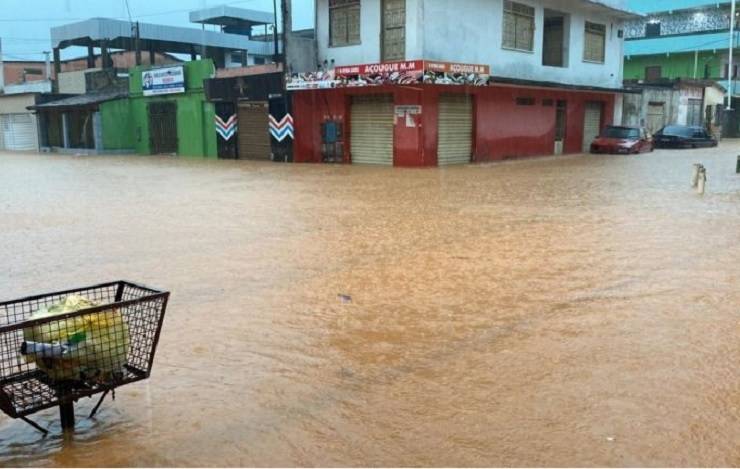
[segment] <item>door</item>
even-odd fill
[[[148,105],[149,117],[150,145],[152,154],[177,154],[178,148],[177,121],[177,107],[175,102],[163,101],[165,102],[153,102]]]
[[[649,133],[654,134],[665,126],[665,107],[663,102],[650,102],[648,105],[647,120],[646,125]]]
[[[261,160],[271,160],[272,153],[271,140],[269,128],[269,107],[267,102],[240,102],[238,112],[238,155],[239,159]]]
[[[555,154],[560,155],[564,152],[564,148],[567,126],[567,101],[563,100],[558,100],[556,105],[555,136]]]
[[[582,150],[587,154],[590,150],[591,145],[595,138],[599,136],[601,129],[602,102],[587,102],[585,106],[583,141],[583,145]]]
[[[22,113],[18,114],[6,114],[0,116],[0,129],[3,133],[0,137],[4,149],[14,151],[33,151],[38,150],[38,137],[37,133],[36,120],[32,114]]]
[[[692,126],[702,126],[702,99],[688,99],[687,125]]]
[[[406,25],[406,0],[382,0],[383,10],[381,36],[381,53],[382,61],[400,61],[405,60]]]
[[[392,96],[355,96],[352,102],[350,136],[351,159],[353,164],[394,165],[394,144],[393,136],[394,130],[394,108]]]
[[[439,102],[438,135],[438,165],[443,166],[457,164],[466,164],[471,161],[473,141],[473,104],[472,97],[468,95],[441,95]]]

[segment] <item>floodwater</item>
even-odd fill
[[[45,439],[23,422],[0,417],[0,465],[153,466],[561,465],[740,466],[740,177],[733,174],[740,143],[732,141],[712,150],[662,151],[637,157],[573,156],[444,169],[405,169],[203,161],[141,157],[76,157],[0,154],[0,296],[5,299],[124,278],[173,291],[151,380],[120,389],[115,402],[107,401],[94,421],[84,418],[95,402],[87,399],[78,404],[78,432],[61,438],[56,410],[34,416],[51,434]],[[703,198],[690,190],[691,166],[702,161],[709,173],[708,192]]]

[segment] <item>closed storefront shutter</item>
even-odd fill
[[[391,96],[364,96],[353,98],[351,114],[351,153],[352,163],[359,164],[393,165],[394,144],[393,135],[394,128],[393,105],[393,100]]]
[[[248,103],[239,103],[238,122],[238,155],[239,159],[270,160],[272,152],[271,145],[271,139],[269,131],[269,121],[268,104],[264,102],[252,102]]]
[[[456,164],[465,164],[471,162],[473,133],[473,106],[472,97],[467,95],[440,95],[438,130],[438,162],[440,166]]]
[[[583,142],[583,152],[589,152],[593,140],[600,134],[601,126],[602,103],[598,102],[587,102],[585,108]]]
[[[7,114],[0,116],[0,129],[3,134],[0,139],[3,143],[3,148],[7,150],[18,151],[32,151],[38,149],[37,141],[38,141],[35,117],[30,114]]]

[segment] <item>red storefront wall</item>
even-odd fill
[[[420,86],[391,86],[301,91],[293,93],[293,109],[295,124],[294,158],[296,162],[322,162],[321,123],[333,119],[342,125],[344,137],[344,161],[348,164],[351,135],[350,117],[352,96],[364,94],[393,95],[395,105],[422,105],[422,115],[415,118],[417,127],[408,127],[404,119],[399,119],[394,132],[394,162],[396,166],[416,167],[437,165],[438,105],[440,94],[468,93],[474,96],[474,119],[473,162],[493,161],[519,157],[552,155],[554,151],[556,102],[564,99],[567,103],[567,123],[564,153],[578,153],[582,150],[585,106],[588,101],[603,102],[602,127],[612,123],[614,111],[614,94],[555,89],[508,86],[474,87],[424,85]],[[534,98],[534,105],[517,105],[517,98]],[[552,106],[543,106],[543,100],[552,100]]]

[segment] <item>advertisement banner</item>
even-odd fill
[[[149,70],[142,72],[142,87],[144,96],[152,96],[181,93],[185,93],[185,79],[183,66],[176,66],[174,67],[160,68]]]

